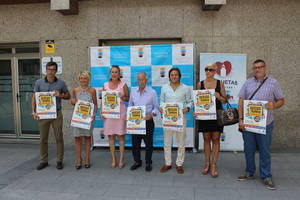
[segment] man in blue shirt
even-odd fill
[[[56,140],[57,154],[57,164],[56,169],[63,169],[63,163],[64,147],[62,127],[63,127],[63,118],[61,110],[61,99],[70,99],[70,95],[66,85],[64,81],[56,77],[57,69],[57,62],[48,62],[46,66],[47,73],[45,77],[37,80],[34,87],[34,92],[49,92],[51,91],[55,92],[54,96],[56,96],[56,100],[57,118],[55,119],[40,119],[36,113],[36,108],[35,93],[32,96],[32,115],[35,120],[38,120],[38,124],[40,132],[40,151],[41,161],[39,165],[38,165],[36,169],[39,170],[43,169],[48,166],[48,138],[50,126],[51,125],[54,131],[54,135]]]
[[[146,135],[132,135],[132,151],[135,163],[131,166],[130,170],[135,170],[142,166],[142,161],[140,157],[141,147],[141,143],[142,139],[144,140],[146,153],[145,156],[146,164],[145,171],[152,171],[152,162],[153,142],[153,138],[154,124],[153,117],[159,114],[159,108],[158,104],[156,91],[150,87],[146,86],[147,82],[147,77],[146,73],[142,72],[138,74],[137,79],[139,86],[140,87],[132,88],[129,101],[129,106],[146,106],[146,118],[145,116],[146,124]]]
[[[265,62],[259,59],[254,61],[252,69],[254,77],[249,78],[244,84],[241,89],[238,95],[239,97],[239,104],[238,108],[240,117],[239,127],[243,132],[244,148],[246,163],[246,167],[244,175],[239,176],[237,180],[241,181],[245,180],[254,179],[254,175],[256,167],[255,164],[255,154],[257,147],[260,155],[260,177],[263,181],[264,185],[271,190],[275,190],[276,188],[274,183],[272,179],[271,166],[271,158],[270,147],[272,138],[273,126],[274,117],[273,110],[278,109],[284,105],[284,96],[280,86],[277,80],[271,77],[267,77],[267,68]],[[261,101],[268,101],[266,107],[268,111],[267,115],[267,119],[266,134],[260,134],[248,131],[246,131],[244,125],[243,121],[244,107],[244,100],[249,100],[249,99]]]

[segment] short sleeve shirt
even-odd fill
[[[280,99],[283,99],[284,97],[283,93],[279,84],[277,80],[273,78],[269,77],[268,78],[265,82],[253,97],[252,100],[258,100],[263,101],[274,102]],[[245,82],[240,91],[238,95],[241,99],[242,98],[246,100],[249,100],[252,95],[259,86],[260,86],[261,82],[259,81],[254,77],[252,77]],[[274,119],[273,109],[268,111],[267,120],[267,124],[270,124]]]
[[[44,92],[59,91],[59,93],[64,93],[68,92],[68,89],[66,84],[63,80],[59,79],[56,78],[54,82],[48,82],[48,81],[45,76],[45,78],[41,78],[36,81],[35,84],[34,88],[34,92]],[[61,110],[61,98],[56,97],[57,109],[57,110]]]

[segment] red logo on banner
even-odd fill
[[[216,62],[217,68],[217,74],[223,77],[227,76],[230,72],[231,72],[232,68],[231,62],[227,61],[223,61],[225,62]]]

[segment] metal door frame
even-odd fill
[[[39,138],[39,134],[35,135],[29,134],[23,134],[21,128],[21,105],[19,100],[18,99],[17,95],[19,95],[19,87],[20,89],[19,82],[19,71],[18,60],[23,59],[36,59],[40,60],[40,53],[20,53],[16,54],[16,47],[11,47],[12,51],[12,54],[6,54],[0,55],[0,60],[11,60],[11,67],[12,87],[13,105],[14,119],[14,123],[15,133],[13,134],[0,134],[0,138],[13,138],[17,139],[28,138]],[[24,47],[22,46],[20,45],[20,47]]]

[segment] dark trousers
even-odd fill
[[[54,134],[56,141],[57,157],[57,161],[63,161],[64,153],[64,148],[63,131],[62,133],[63,127],[63,116],[61,111],[57,111],[57,118],[55,119],[43,119],[38,121],[39,128],[40,132],[40,152],[41,162],[48,162],[48,139],[50,126],[52,126]]]
[[[153,139],[154,123],[153,119],[146,121],[146,135],[132,135],[132,151],[134,159],[135,162],[140,164],[142,163],[141,158],[140,151],[141,153],[141,143],[142,139],[144,140],[146,153],[145,152],[145,156],[146,164],[151,164],[152,162],[153,143]]]
[[[246,161],[246,172],[248,172],[252,176],[255,172],[256,168],[255,161],[255,154],[257,149],[259,152],[259,163],[260,175],[261,179],[269,178],[272,177],[271,170],[271,160],[270,147],[272,138],[273,122],[271,124],[267,125],[266,130],[266,134],[259,134],[247,131],[243,131],[244,149]]]

